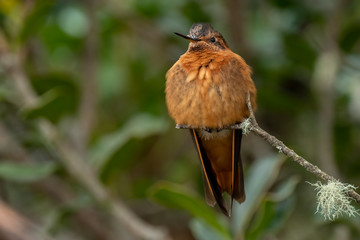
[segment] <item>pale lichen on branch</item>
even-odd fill
[[[251,107],[250,95],[248,95],[247,102],[250,114],[249,118],[251,122],[249,127],[247,123],[247,129],[248,129],[268,142],[279,151],[303,167],[308,171],[312,173],[326,182],[325,185],[319,182],[312,185],[317,187],[314,189],[318,191],[317,196],[318,202],[317,211],[323,215],[325,219],[333,220],[344,214],[351,216],[359,215],[358,211],[351,204],[351,199],[359,203],[360,201],[360,195],[354,190],[357,188],[350,184],[342,183],[331,176],[324,172],[318,167],[305,160],[305,159],[297,154],[291,149],[289,148],[282,142],[259,127]]]
[[[346,194],[350,190],[354,190],[357,188],[353,185],[341,183],[337,180],[331,180],[325,184],[320,182],[312,183],[308,183],[313,186],[314,186],[316,191],[318,191],[316,196],[317,198],[317,208],[316,213],[320,213],[325,219],[329,219],[330,221],[334,220],[343,215],[348,215],[346,216],[353,217],[359,214],[359,210],[355,209],[355,207],[351,205],[352,198]]]
[[[284,143],[260,128],[257,122],[252,109],[251,104],[250,97],[248,94],[247,103],[250,114],[249,118],[251,122],[252,127],[248,127],[252,132],[261,137],[268,142],[282,153],[303,167],[308,171],[325,181],[328,182],[335,179],[331,176],[324,172],[318,167],[312,164],[297,154],[291,149],[287,147]],[[355,192],[353,188],[348,188],[346,193],[353,199],[360,204],[360,195],[356,192]]]
[[[261,137],[281,153],[285,155],[319,178],[325,181],[326,184],[320,185],[313,185],[319,187],[315,189],[320,191],[318,193],[318,207],[317,212],[323,213],[324,217],[331,220],[345,213],[346,213],[350,216],[355,216],[358,212],[354,207],[350,205],[350,198],[359,203],[360,203],[360,195],[355,191],[355,187],[348,184],[342,183],[326,173],[316,166],[312,164],[296,153],[282,142],[259,127],[254,114],[252,107],[251,108],[250,94],[248,94],[247,101],[247,105],[250,113],[249,118],[245,119],[242,123],[226,127],[232,129],[241,129],[246,136],[250,132],[252,132],[256,135]],[[333,188],[327,188],[328,184],[331,187],[334,182],[338,183],[336,189],[341,190],[339,195],[339,191],[336,193],[332,193],[328,190],[335,189]],[[191,128],[191,126],[177,124],[175,128],[184,129]],[[332,206],[332,204],[337,204],[342,203],[341,211],[337,206]],[[330,196],[334,196],[328,198],[325,196]],[[341,183],[342,188],[339,187]],[[331,193],[329,194],[323,194],[325,193]]]

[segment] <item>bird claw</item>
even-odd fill
[[[176,124],[176,129],[191,129],[193,128],[189,126],[184,124]]]
[[[202,129],[208,132],[210,132],[214,131],[214,130],[218,132],[225,129],[240,129],[241,127],[241,123],[237,123],[235,124],[226,126],[226,127],[219,128],[213,129],[215,128],[201,127],[203,128],[198,127],[194,127],[184,124],[176,124],[176,129]]]

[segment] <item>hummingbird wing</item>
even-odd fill
[[[232,138],[233,136],[232,145],[232,166],[233,164],[232,171],[232,177],[233,181],[232,188],[232,192],[231,194],[232,198],[241,203],[245,201],[244,179],[243,173],[243,169],[240,151],[241,149],[242,130],[233,130],[233,133]]]
[[[207,179],[204,170],[203,166],[202,168],[202,172],[203,184],[204,188],[205,196],[206,203],[210,206],[214,207],[216,203],[216,200],[212,192],[212,190],[208,180]]]
[[[215,201],[217,203],[220,209],[225,215],[230,216],[230,212],[226,206],[224,199],[222,195],[222,191],[217,181],[215,172],[211,165],[210,159],[209,159],[198,135],[195,129],[190,129],[191,135],[193,139],[195,145],[202,165],[202,169],[204,181],[206,198],[208,204],[213,206]]]

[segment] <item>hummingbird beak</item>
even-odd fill
[[[175,34],[188,40],[193,41],[200,41],[200,39],[191,37],[186,35],[181,34],[176,32],[174,32]]]

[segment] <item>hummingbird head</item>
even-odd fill
[[[202,51],[208,49],[206,50],[220,51],[229,48],[224,38],[219,32],[214,30],[210,24],[206,23],[194,23],[191,28],[188,35],[184,35],[179,33],[174,33],[177,35],[186,39],[190,41],[189,46],[189,51]]]

